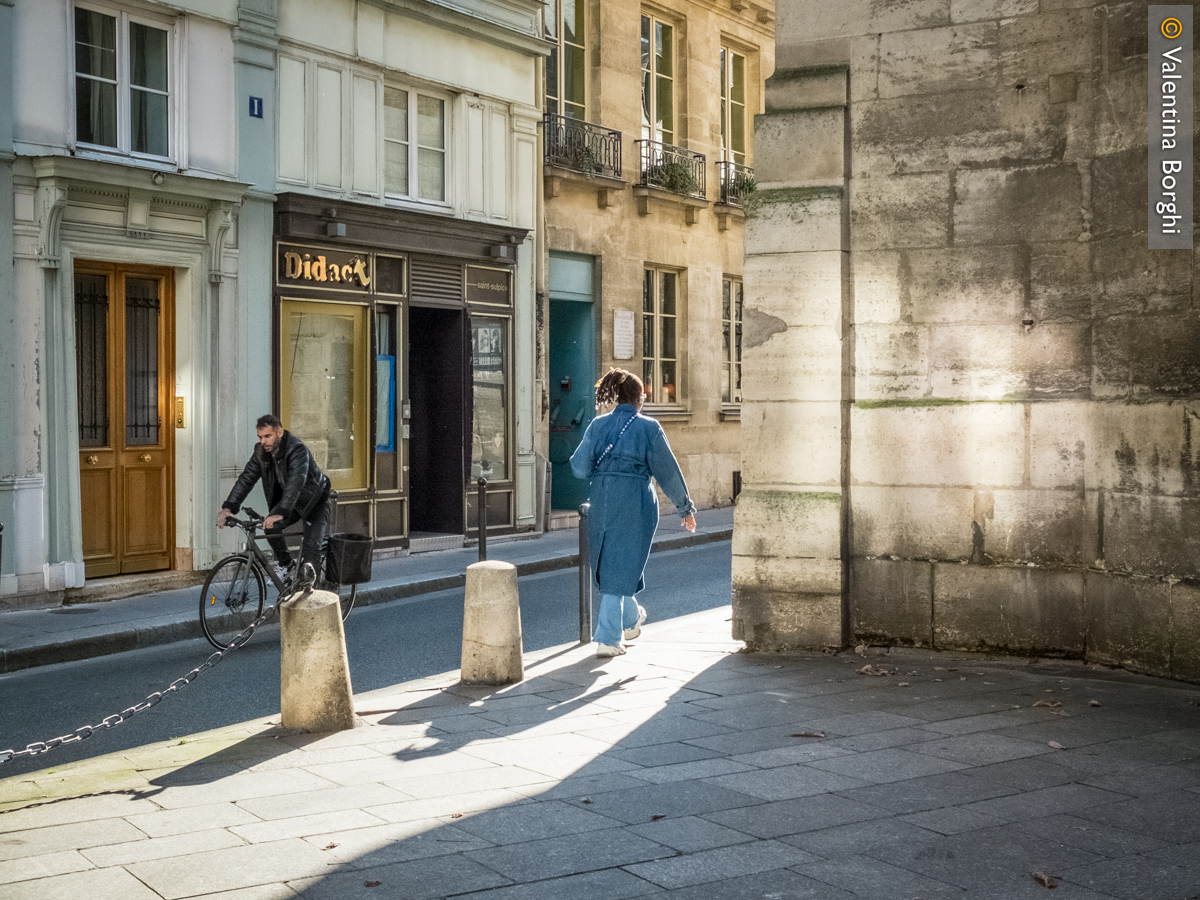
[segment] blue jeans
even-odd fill
[[[599,615],[593,637],[594,642],[613,646],[620,645],[623,630],[634,627],[638,619],[638,604],[634,596],[621,596],[610,594],[602,594]]]

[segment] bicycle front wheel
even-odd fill
[[[244,556],[234,555],[221,560],[207,576],[200,599],[200,620],[205,637],[215,648],[224,649],[239,634],[261,615],[264,603],[265,581],[262,571]]]

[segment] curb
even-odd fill
[[[0,673],[10,673],[52,664],[81,660],[203,637],[198,621],[191,620],[89,635],[67,640],[54,640],[44,644],[0,651]],[[359,591],[354,606],[370,606],[465,586],[465,573],[431,577]],[[651,549],[653,553],[707,544],[731,539],[734,530],[730,527],[713,531],[660,539],[653,542]],[[545,573],[578,567],[578,553],[516,564],[518,577]]]

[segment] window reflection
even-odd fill
[[[473,383],[473,408],[471,481],[482,477],[491,482],[509,480],[508,454],[507,339],[508,321],[501,318],[472,317],[471,332]]]

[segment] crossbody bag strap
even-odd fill
[[[636,412],[626,423],[613,441],[609,443],[601,455],[597,459],[593,467],[592,474],[594,475],[602,462],[612,450],[617,442],[618,442],[625,432],[636,418]]]

